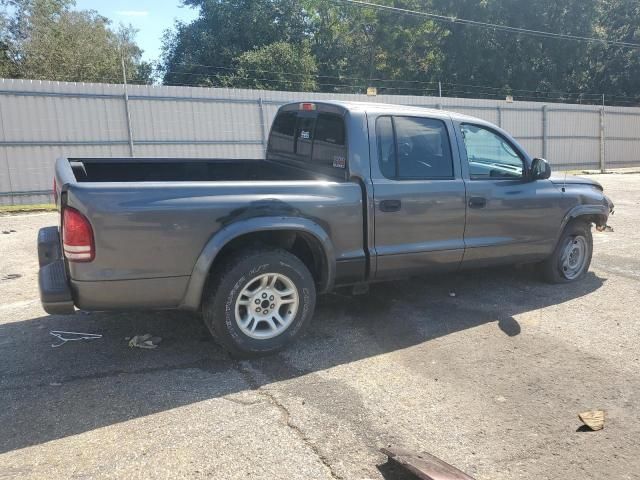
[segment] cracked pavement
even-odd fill
[[[311,326],[296,344],[278,355],[258,360],[234,362],[214,344],[197,316],[178,312],[98,313],[63,316],[47,316],[38,304],[36,229],[57,223],[55,213],[0,216],[0,251],[0,478],[50,478],[394,479],[411,478],[387,466],[378,449],[391,444],[436,455],[479,479],[640,479],[640,326],[636,312],[640,294],[640,175],[596,175],[616,204],[612,233],[594,233],[595,252],[590,274],[580,283],[555,287],[539,282],[528,268],[503,268],[374,285],[368,295],[352,297],[340,293],[321,297]],[[604,431],[580,433],[577,412],[597,407],[607,411]],[[50,329],[103,334],[99,340],[73,342],[54,349]],[[149,332],[164,339],[156,350],[130,349],[125,338]]]

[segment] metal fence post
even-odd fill
[[[264,116],[264,107],[262,97],[258,97],[258,102],[260,121],[261,140],[263,148],[264,154],[266,154],[267,146],[267,134],[265,130],[266,126],[266,122]]]
[[[6,169],[9,186],[9,192],[11,193],[10,200],[12,206],[15,198],[13,194],[14,193],[12,183],[11,173],[8,154],[6,148],[4,148],[3,151],[5,159]],[[2,135],[2,140],[5,141],[6,137],[4,123],[3,119],[2,112],[0,112],[0,131]]]
[[[129,103],[129,99],[126,84],[125,86],[124,97],[126,120],[128,136],[128,140],[130,153],[131,158],[135,156],[135,154],[133,137],[132,124]]]
[[[121,56],[121,60],[123,77],[124,97],[127,126],[129,147],[131,157],[135,156],[131,118],[130,111],[128,91],[126,69],[124,61],[124,56]]]
[[[501,106],[497,106],[497,125],[500,127],[502,127],[502,108]]]
[[[548,130],[547,105],[542,105],[542,133],[543,133],[542,157],[546,159],[548,155]]]
[[[606,169],[606,158],[605,160],[606,152],[606,146],[605,117],[605,107],[603,106],[600,110],[600,156],[599,160],[600,168],[601,173],[605,173]]]

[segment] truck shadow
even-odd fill
[[[590,272],[581,282],[560,287],[539,283],[530,273],[510,268],[467,272],[433,278],[420,278],[373,285],[369,294],[353,297],[339,292],[321,298],[312,323],[302,338],[290,348],[274,356],[245,362],[233,361],[212,341],[198,316],[177,312],[79,314],[74,316],[44,316],[0,325],[0,391],[2,395],[0,453],[35,445],[206,400],[219,398],[389,352],[412,347],[453,333],[492,322],[507,336],[519,335],[520,326],[513,316],[580,298],[600,288],[605,280]],[[103,334],[102,339],[69,343],[57,348],[50,347],[57,340],[48,334],[50,329]],[[148,332],[162,337],[163,341],[156,350],[129,349],[125,337]]]

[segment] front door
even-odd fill
[[[467,201],[467,216],[464,236],[465,248],[463,266],[470,267],[529,261],[543,258],[551,253],[562,219],[561,190],[548,180],[530,181],[527,157],[517,145],[497,130],[484,125],[469,123],[456,124],[465,176]]]
[[[465,189],[456,147],[451,144],[455,137],[451,123],[446,117],[438,118],[399,116],[381,116],[370,120],[370,132],[375,131],[375,152],[372,151],[372,176],[375,206],[375,247],[377,258],[376,278],[381,278],[454,269],[459,267],[464,251]]]

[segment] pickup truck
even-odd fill
[[[536,263],[545,279],[558,283],[575,282],[588,271],[592,254],[591,225],[604,228],[613,205],[596,181],[563,175],[551,179],[548,161],[530,156],[507,132],[483,120],[446,111],[375,103],[327,101],[294,103],[281,106],[272,125],[265,160],[142,158],[59,158],[55,167],[54,191],[61,225],[42,229],[38,235],[39,283],[43,307],[50,314],[70,314],[76,310],[182,309],[201,312],[207,327],[222,346],[236,356],[255,356],[278,351],[299,334],[314,312],[316,296],[340,286],[361,286],[369,282],[503,264]]]

